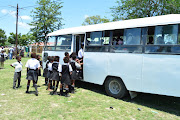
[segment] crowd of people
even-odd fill
[[[75,91],[75,80],[82,78],[83,56],[83,52],[80,52],[83,50],[79,50],[78,57],[74,51],[70,56],[68,52],[65,52],[63,60],[65,62],[62,64],[59,63],[60,57],[58,56],[48,56],[47,58],[46,65],[43,71],[43,77],[45,77],[45,85],[47,85],[47,89],[46,90],[50,91],[50,94],[53,95],[57,95],[58,88],[59,86],[60,91],[59,95],[62,96],[68,97],[71,95],[68,93],[74,93]],[[26,93],[29,93],[30,84],[31,80],[33,82],[33,86],[35,89],[35,95],[38,96],[38,86],[37,84],[38,80],[38,76],[41,76],[41,70],[42,62],[40,61],[41,57],[40,55],[36,55],[36,53],[31,53],[31,59],[28,60],[25,66],[27,69],[27,75],[26,79],[28,80],[27,83],[27,88]],[[13,89],[16,89],[20,87],[21,77],[22,66],[23,66],[21,62],[21,56],[17,56],[16,58],[17,60],[18,61],[10,65],[15,68],[14,78],[13,83]],[[18,81],[17,88],[16,85],[16,81]]]
[[[5,46],[0,46],[0,59],[1,65],[0,63],[0,68],[4,68],[4,64],[5,60],[11,59],[9,60],[15,59],[16,53],[17,51],[17,55],[18,53],[21,57],[25,57],[24,56],[25,47],[22,48],[17,50],[16,52],[16,47],[11,46],[9,47],[7,46],[3,47]],[[29,47],[27,47],[28,49],[26,49],[27,55],[28,57],[29,54]]]

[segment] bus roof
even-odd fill
[[[104,23],[92,25],[83,26],[77,27],[69,28],[58,30],[48,34],[47,36],[56,36],[60,35],[75,34],[85,34],[87,32],[99,31],[110,30],[120,29],[133,28],[139,27],[154,26],[161,25],[172,24],[176,24],[180,23],[180,14],[168,14],[170,15],[165,15],[149,17],[141,18],[136,19],[124,20],[113,22]]]

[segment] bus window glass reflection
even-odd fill
[[[141,28],[134,28],[132,29],[125,29],[124,32],[124,45],[140,45],[141,37]]]

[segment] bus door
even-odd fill
[[[75,39],[74,48],[73,52],[77,52],[76,53],[78,56],[78,52],[81,47],[81,45],[84,41],[84,36],[86,36],[82,34],[80,35],[75,35]]]

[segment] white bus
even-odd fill
[[[180,14],[170,14],[172,15],[167,15],[143,18],[119,21],[100,24],[77,27],[64,29],[59,30],[48,34],[48,40],[43,52],[43,61],[46,62],[48,56],[60,56],[61,63],[64,56],[65,51],[77,53],[80,48],[81,43],[84,43],[84,52],[83,81],[101,85],[104,85],[106,91],[108,95],[118,98],[124,97],[128,92],[132,95],[136,92],[150,93],[155,94],[171,96],[180,97]]]

